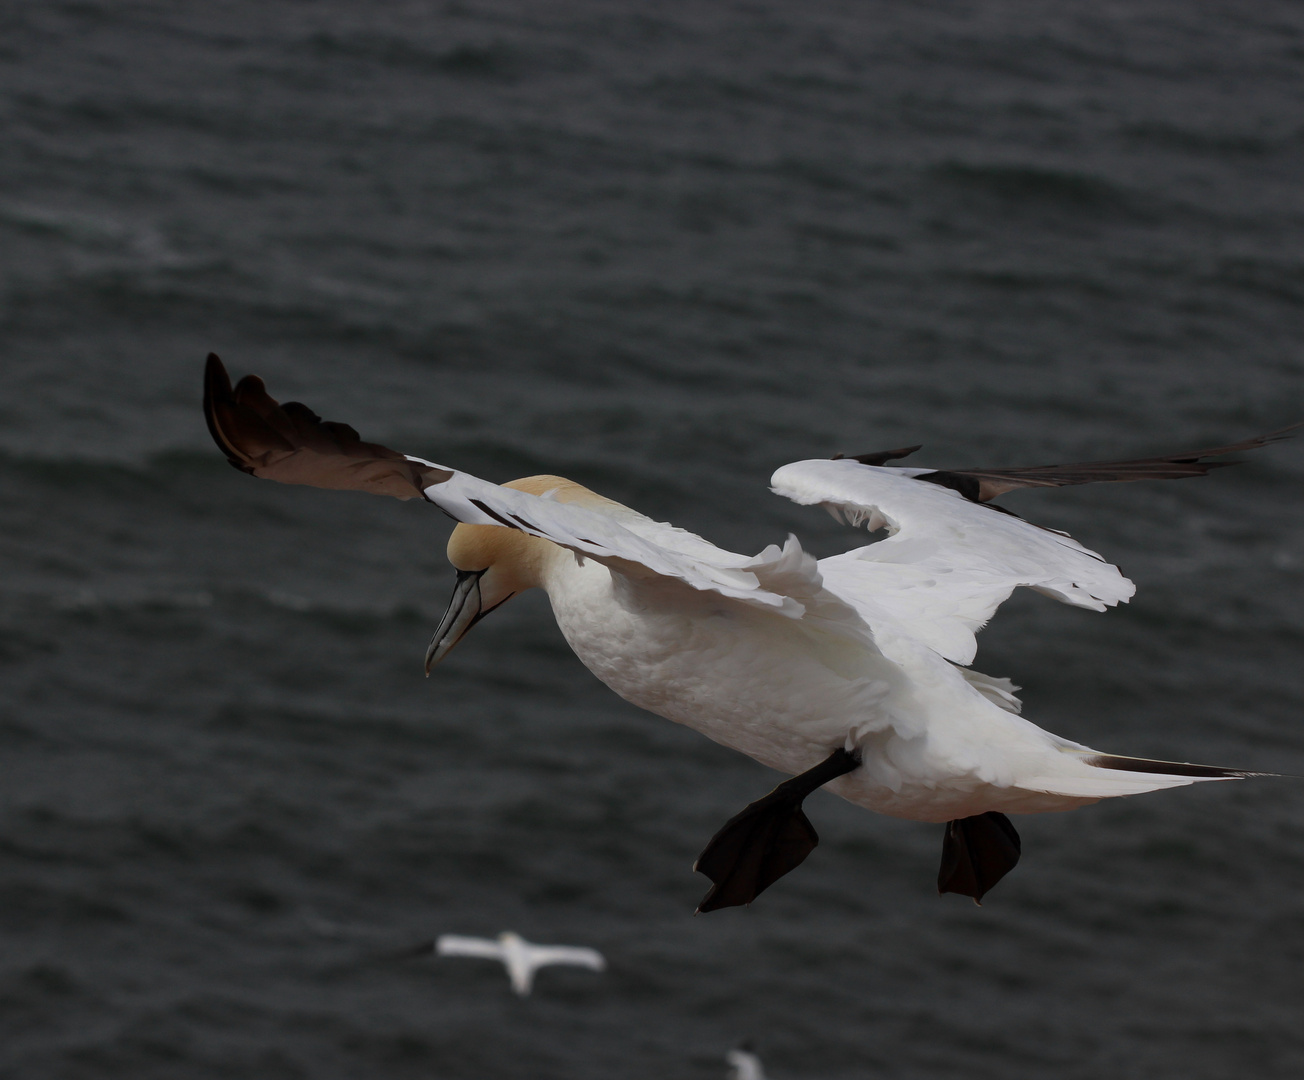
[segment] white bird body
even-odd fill
[[[621,697],[788,774],[802,773],[840,745],[861,751],[865,767],[828,783],[828,789],[861,806],[895,817],[942,822],[991,810],[1021,813],[1069,809],[1108,796],[1192,783],[1197,778],[1111,772],[1085,763],[1094,750],[1051,735],[1012,712],[979,688],[1004,683],[968,672],[894,627],[877,633],[855,611],[855,599],[824,588],[820,573],[831,560],[817,564],[808,556],[793,599],[806,606],[796,618],[776,605],[759,605],[664,576],[623,573],[551,542],[543,553],[541,580],[562,633],[583,664]],[[745,563],[748,557],[714,548],[718,563]],[[800,564],[804,553],[789,539],[789,562]],[[949,503],[960,499],[937,488],[924,490]],[[607,508],[595,500],[588,505],[598,513]],[[1002,523],[989,509],[976,509]]]
[[[1017,487],[1202,475],[1218,465],[1198,459],[1261,446],[1285,432],[1193,454],[1121,462],[956,472],[882,466],[910,451],[791,463],[774,473],[771,490],[804,505],[822,506],[842,521],[887,531],[887,538],[817,562],[793,537],[752,557],[724,550],[693,534],[649,518],[559,476],[537,476],[498,485],[438,464],[363,442],[345,425],[324,423],[301,404],[278,405],[252,375],[233,389],[215,356],[210,362],[205,402],[213,436],[239,469],[273,479],[429,500],[457,520],[447,551],[459,574],[454,597],[426,657],[428,671],[488,612],[523,589],[544,588],[563,636],[585,666],[620,696],[787,774],[801,774],[734,818],[709,845],[697,865],[733,898],[704,901],[703,910],[745,902],[798,863],[819,839],[800,811],[800,800],[818,785],[880,814],[949,824],[938,888],[978,897],[1018,861],[1019,838],[1002,814],[1066,810],[1105,798],[1254,774],[1219,768],[1111,756],[1054,735],[1023,719],[1012,683],[970,670],[978,631],[1017,586],[1029,587],[1074,606],[1100,611],[1129,599],[1135,588],[1115,567],[1065,534],[1043,529],[989,504],[990,498]],[[721,886],[721,875],[747,863],[748,884]]]
[[[594,949],[583,947],[537,945],[527,941],[513,931],[503,931],[496,940],[448,934],[440,936],[436,942],[437,955],[488,959],[501,962],[507,970],[512,988],[520,996],[529,996],[535,975],[540,968],[551,965],[581,966],[599,972],[605,971],[605,958]]]

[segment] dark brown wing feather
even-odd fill
[[[885,465],[887,461],[906,457],[922,448],[922,443],[909,447],[877,452],[869,452],[857,455],[850,455],[851,459],[863,464],[875,466]],[[833,460],[839,460],[847,456],[840,453],[833,455]]]
[[[294,401],[282,405],[268,395],[261,379],[250,374],[233,387],[217,354],[208,354],[204,391],[204,412],[210,432],[233,466],[254,476],[283,482],[333,489],[365,491],[404,499],[421,498],[425,487],[450,479],[450,471],[420,465],[381,445],[363,442],[356,431],[346,424],[324,421],[303,404]]]
[[[1014,468],[948,470],[922,475],[919,479],[955,488],[974,501],[985,502],[1014,489],[1030,487],[1053,487],[1100,482],[1124,482],[1195,477],[1238,462],[1200,460],[1255,449],[1291,436],[1304,425],[1296,424],[1264,435],[1221,447],[1144,459]]]
[[[1099,768],[1126,771],[1167,775],[1188,776],[1217,779],[1244,778],[1263,776],[1274,776],[1278,774],[1264,773],[1187,763],[1181,763],[1114,755],[1098,754],[1084,757],[1085,763]]]

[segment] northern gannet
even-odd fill
[[[561,632],[585,666],[624,699],[794,776],[726,822],[694,864],[714,882],[697,910],[745,904],[805,859],[819,839],[801,808],[804,798],[821,785],[859,806],[896,817],[946,823],[938,889],[980,898],[1019,861],[1020,839],[1005,814],[1062,811],[1117,796],[1265,773],[1110,755],[1057,736],[1022,718],[1013,683],[971,670],[978,631],[1016,586],[1026,586],[1074,606],[1100,611],[1130,599],[1135,587],[1117,568],[1064,533],[1038,527],[989,502],[1015,488],[1200,476],[1226,463],[1201,460],[1261,447],[1294,428],[1203,451],[1139,460],[991,470],[938,470],[887,465],[920,447],[785,464],[772,475],[772,491],[888,537],[817,562],[793,536],[750,557],[726,551],[683,529],[658,522],[559,476],[533,476],[497,485],[451,468],[365,442],[348,425],[323,421],[301,403],[278,404],[252,374],[233,387],[218,357],[209,354],[203,406],[212,436],[236,469],[275,481],[428,500],[457,521],[446,550],[458,575],[453,597],[426,653],[427,674],[480,619],[524,589],[545,588]]]
[[[551,965],[582,966],[598,972],[604,971],[606,966],[604,957],[594,949],[584,947],[535,945],[511,931],[503,931],[495,940],[457,935],[441,935],[435,940],[437,955],[491,959],[502,963],[507,970],[513,990],[520,996],[529,996],[534,977],[539,968]]]

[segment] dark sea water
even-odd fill
[[[383,443],[496,479],[554,471],[741,551],[797,534],[819,555],[856,543],[856,534],[766,492],[770,470],[796,458],[924,443],[920,465],[1042,464],[1217,445],[1304,418],[1304,8],[1289,2],[970,3],[267,2],[7,2],[0,13],[0,1078],[722,1079],[726,1049],[751,1038],[774,1080],[1298,1077],[1304,1074],[1304,781],[1264,780],[1159,794],[1020,821],[1025,861],[981,907],[933,892],[941,829],[878,817],[821,794],[807,804],[824,843],[752,908],[690,917],[707,884],[689,865],[712,831],[777,778],[755,763],[617,700],[569,654],[540,595],[521,598],[486,621],[427,682],[420,661],[453,579],[442,554],[449,524],[427,506],[256,482],[228,468],[203,429],[198,396],[205,352]],[[977,667],[1023,684],[1028,717],[1058,733],[1112,751],[1304,774],[1304,449],[1297,440],[1202,481],[1024,493],[1011,506],[1106,553],[1139,583],[1134,603],[1102,616],[1019,595],[985,633]],[[403,954],[438,934],[504,930],[603,950],[608,974],[552,968],[522,1002],[493,965]]]

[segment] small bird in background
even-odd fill
[[[496,940],[449,934],[441,935],[436,942],[436,951],[439,956],[459,956],[495,960],[503,963],[509,975],[513,990],[520,996],[529,996],[535,974],[541,967],[552,965],[567,965],[584,967],[600,972],[606,970],[605,958],[594,949],[584,947],[535,945],[512,931],[503,931]]]
[[[727,1063],[731,1066],[731,1071],[727,1080],[767,1080],[759,1058],[747,1048],[741,1047],[729,1051],[726,1056]]]

